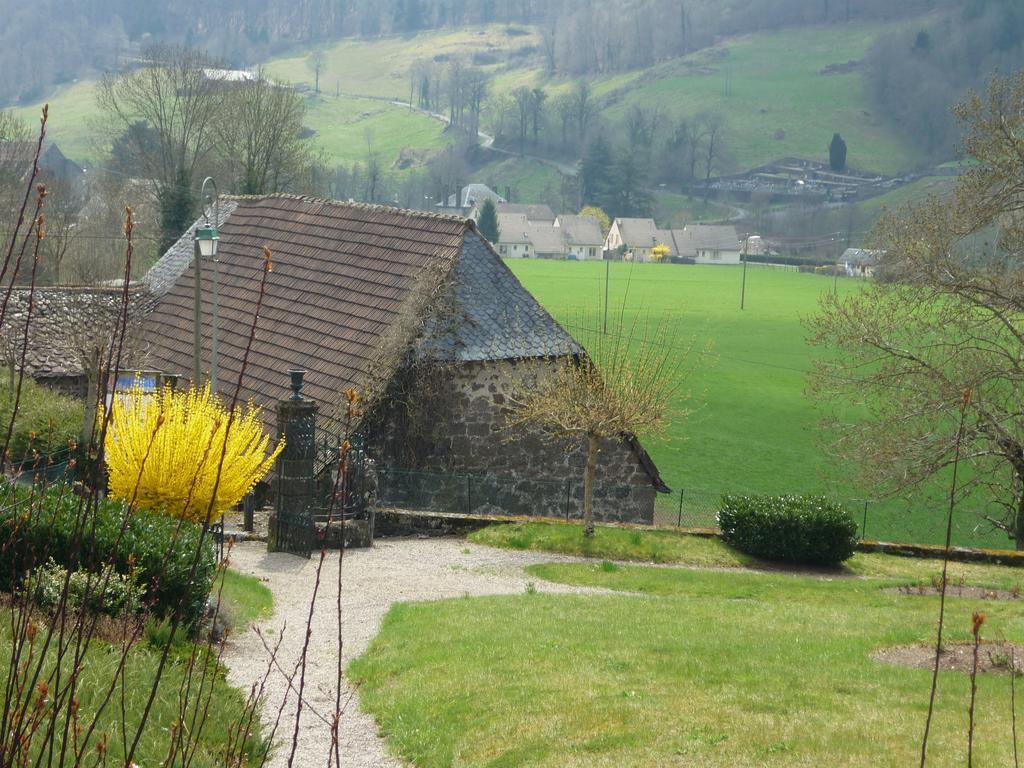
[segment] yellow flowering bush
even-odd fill
[[[668,246],[664,244],[657,244],[652,250],[652,261],[659,262],[663,261],[666,256],[671,252]]]
[[[267,474],[284,445],[283,440],[268,454],[270,439],[264,434],[257,407],[236,408],[234,417],[208,389],[174,392],[168,387],[161,392],[147,395],[137,388],[116,397],[104,446],[111,495],[135,503],[144,508],[197,522],[206,522],[209,516],[217,516],[234,506]],[[223,465],[218,485],[217,476],[223,453]],[[216,498],[210,506],[216,484]]]

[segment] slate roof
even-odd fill
[[[616,221],[622,241],[627,247],[640,247],[649,248],[660,243],[658,236],[659,232],[652,218],[618,218]]]
[[[425,328],[419,352],[423,356],[463,362],[560,356],[579,353],[581,349],[572,337],[550,316],[521,284],[501,259],[497,258],[482,237],[472,230],[466,234],[462,251],[452,271],[454,290],[453,317],[444,322],[433,321]]]
[[[526,243],[530,242],[528,231],[529,227],[529,222],[524,214],[506,213],[499,213],[497,217],[499,229],[499,242],[504,243]]]
[[[307,369],[305,394],[316,401],[333,402],[346,387],[374,387],[387,368],[417,346],[420,353],[468,361],[569,353],[577,348],[571,337],[537,304],[466,218],[281,195],[235,199],[232,211],[222,203],[219,258],[221,282],[219,363],[222,392],[230,392],[239,375],[262,270],[264,244],[273,251],[273,267],[240,398],[268,404],[285,394],[288,367]],[[192,369],[192,336],[193,270],[190,263],[192,233],[187,233],[158,263],[145,280],[163,295],[146,323],[151,367],[187,375]],[[212,298],[204,268],[203,338],[209,340]],[[209,365],[209,341],[204,342],[204,371]]]
[[[447,203],[449,208],[453,208],[457,207],[465,209],[469,209],[478,204],[482,204],[486,199],[490,198],[496,203],[504,203],[505,199],[486,185],[481,183],[471,183],[461,189],[458,195],[449,196]]]
[[[86,348],[94,345],[107,346],[115,335],[122,307],[123,292],[121,287],[102,288],[44,287],[35,289],[28,345],[25,360],[25,372],[35,379],[73,378],[83,376],[82,359]],[[30,289],[17,286],[11,293],[0,332],[0,345],[4,356],[12,354],[20,361],[21,347],[29,305]],[[128,298],[128,323],[122,363],[127,367],[139,362],[144,351],[140,348],[135,330],[143,317],[153,304],[152,296],[145,290],[130,288]]]
[[[32,169],[32,163],[37,146],[37,140],[23,141],[6,141],[0,138],[0,172],[11,175],[20,180],[26,178]],[[66,158],[57,145],[49,141],[44,141],[39,161],[40,173],[78,184],[82,182],[83,168]]]
[[[535,252],[539,255],[553,255],[564,256],[567,250],[564,232],[548,223],[529,223],[527,233]]]
[[[194,252],[193,232],[205,222],[205,217],[197,220],[186,232],[139,281],[145,285],[156,295],[161,296],[168,291],[191,264]],[[230,199],[221,199],[219,206],[219,214],[221,221],[226,221],[237,206],[237,201]]]
[[[598,220],[592,216],[564,215],[557,218],[557,226],[564,232],[567,243],[571,245],[586,246],[602,246],[605,239]]]
[[[555,214],[551,207],[545,204],[528,204],[499,202],[496,206],[496,210],[499,215],[504,214],[519,214],[524,215],[530,222],[544,222],[553,223],[556,218]]]
[[[700,251],[738,251],[741,247],[741,243],[734,227],[726,225],[691,224],[686,226],[682,231],[674,230],[680,255],[686,256],[694,254]]]

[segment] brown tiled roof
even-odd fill
[[[237,205],[220,227],[219,266],[220,286],[219,389],[229,395],[239,377],[263,267],[263,246],[273,251],[273,267],[240,397],[268,405],[286,394],[287,368],[307,369],[305,395],[326,404],[337,402],[339,392],[348,387],[367,388],[388,356],[403,353],[419,327],[429,295],[456,260],[469,224],[463,218],[287,196],[236,198]],[[191,377],[194,269],[190,263],[165,293],[145,325],[152,367]],[[203,370],[209,371],[213,298],[210,263],[203,268]]]

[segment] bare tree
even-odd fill
[[[703,142],[702,161],[704,173],[704,203],[708,200],[710,189],[710,181],[713,173],[719,172],[727,156],[726,136],[727,126],[724,115],[716,113],[705,113],[698,116],[698,120],[703,126]]]
[[[517,396],[511,420],[515,425],[530,425],[569,445],[581,439],[585,441],[586,457],[584,484],[584,536],[594,536],[593,502],[597,471],[597,461],[602,441],[623,439],[642,433],[660,433],[670,417],[684,418],[687,413],[675,407],[694,344],[681,350],[670,345],[665,323],[649,334],[638,322],[624,328],[620,320],[618,331],[607,334],[598,332],[588,335],[586,355],[563,357],[553,361],[551,372],[541,371],[536,382]],[[596,321],[580,324],[586,327],[599,327]]]
[[[885,249],[880,266],[884,278],[845,298],[830,293],[822,299],[821,313],[809,321],[814,342],[835,352],[816,366],[811,392],[846,413],[859,406],[865,419],[853,423],[835,416],[827,422],[837,436],[830,448],[859,470],[862,481],[878,493],[895,494],[915,488],[950,466],[954,460],[963,391],[972,392],[964,417],[963,456],[972,466],[971,480],[963,487],[995,511],[986,517],[1024,550],[1024,417],[1020,405],[1024,382],[1024,190],[1024,159],[1020,137],[1024,131],[1024,74],[1009,80],[993,77],[987,97],[972,95],[955,110],[965,130],[964,152],[972,163],[949,198],[934,198],[884,216],[874,235],[878,246]]]
[[[61,285],[63,276],[62,268],[69,253],[79,240],[82,230],[80,219],[85,203],[84,195],[69,179],[57,178],[48,184],[50,195],[46,225],[46,237],[43,242],[44,266],[54,284]]]
[[[579,80],[570,95],[571,107],[577,130],[577,140],[581,147],[586,137],[588,128],[593,114],[593,104],[591,100],[591,89],[589,83],[585,80]]]
[[[258,70],[253,78],[238,84],[225,94],[224,105],[216,120],[217,153],[223,155],[233,178],[232,187],[241,194],[261,194],[290,190],[299,179],[308,177],[309,170],[317,161],[312,145],[302,138],[302,124],[305,114],[305,105],[301,95],[285,84],[275,82],[268,78],[263,70]]]
[[[367,146],[366,177],[366,194],[365,198],[367,202],[372,203],[376,202],[377,196],[377,189],[381,179],[382,171],[379,158],[379,155],[374,146],[374,138],[372,130],[367,129],[364,135]]]
[[[148,125],[156,139],[157,151],[142,145],[132,148],[136,165],[149,177],[158,182],[162,224],[161,251],[171,245],[191,222],[195,207],[194,188],[198,167],[205,162],[212,151],[216,135],[215,122],[227,84],[208,72],[216,63],[204,54],[181,48],[154,46],[143,51],[144,67],[118,74],[106,74],[99,83],[97,97],[105,127],[113,136],[136,135],[128,130],[141,119]]]
[[[529,126],[529,121],[533,100],[532,91],[528,88],[523,86],[513,90],[513,96],[515,100],[518,118],[518,132],[519,153],[521,157],[525,154],[525,144]]]

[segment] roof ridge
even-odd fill
[[[424,211],[383,204],[375,204],[353,201],[345,201],[308,195],[303,195],[288,193],[273,193],[257,195],[220,195],[222,200],[252,201],[270,199],[283,199],[311,203],[330,205],[336,207],[367,211],[405,215],[416,218],[422,218],[466,224],[472,220],[462,216]]]

